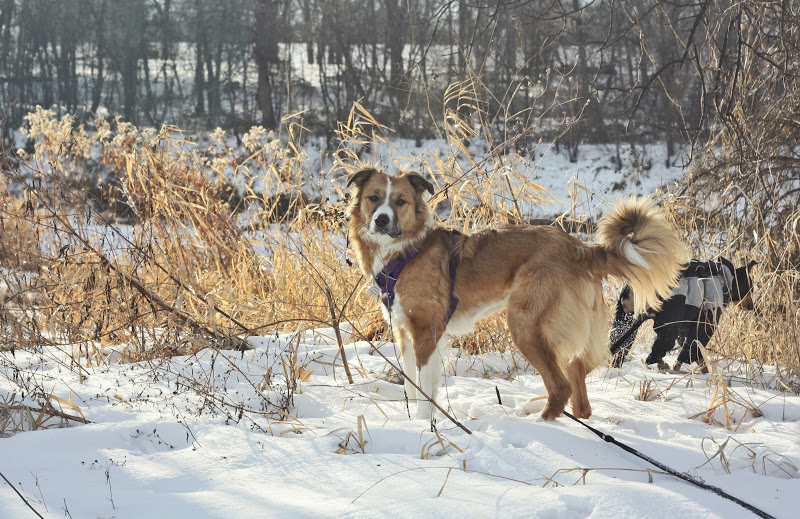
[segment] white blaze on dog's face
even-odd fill
[[[398,211],[405,213],[409,205],[408,197],[399,192],[392,193],[392,179],[386,175],[386,179],[378,179],[374,182],[368,182],[361,200],[362,208],[372,208],[369,223],[367,227],[368,234],[380,241],[382,236],[392,239],[397,238],[402,234],[398,219]],[[385,180],[385,184],[380,181]]]
[[[350,210],[350,217],[358,219],[358,227],[363,238],[378,245],[381,249],[390,248],[396,245],[404,245],[422,235],[433,223],[432,212],[421,196],[424,191],[433,192],[433,185],[415,173],[403,173],[391,176],[379,171],[370,169],[360,171],[349,178],[348,185],[354,184],[358,190]]]

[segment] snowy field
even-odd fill
[[[508,176],[511,184],[517,186],[523,181],[534,183],[544,189],[540,201],[518,200],[521,210],[526,217],[554,217],[564,213],[581,218],[598,216],[609,208],[603,204],[625,195],[647,196],[661,189],[670,189],[683,173],[680,156],[667,157],[666,145],[655,144],[637,148],[635,156],[629,149],[620,149],[621,168],[615,164],[616,146],[609,144],[585,144],[580,147],[576,162],[570,162],[566,149],[558,150],[553,143],[540,143],[534,152],[524,157],[515,156],[508,164],[518,175]],[[428,165],[435,168],[438,161],[447,164],[456,159],[468,182],[476,173],[471,162],[448,145],[436,140],[423,141],[419,146],[412,139],[391,139],[388,143],[376,142],[371,151],[362,155],[361,159],[368,164],[374,164],[392,174],[399,168],[425,172]],[[341,179],[330,177],[324,172],[332,170],[332,161],[324,153],[324,139],[311,137],[304,147],[304,169],[309,179],[303,189],[312,197],[326,198],[334,192],[332,183],[343,183]],[[479,142],[467,148],[477,161],[484,161],[487,155],[486,144]],[[485,174],[491,174],[492,164],[488,161],[480,164]],[[262,186],[258,178],[254,185],[257,190]],[[233,183],[238,182],[227,172]]]
[[[373,348],[394,360],[398,352],[394,344],[367,344],[345,334],[346,354],[355,382],[348,384],[331,330],[312,330],[299,335],[273,335],[250,339],[255,349],[244,353],[203,350],[198,355],[122,365],[112,353],[100,365],[74,364],[69,351],[46,347],[37,351],[0,352],[0,403],[19,402],[35,405],[21,388],[39,388],[63,412],[89,421],[59,428],[60,418],[44,419],[27,409],[0,416],[0,422],[25,430],[0,440],[0,471],[15,488],[0,480],[0,519],[36,517],[109,518],[190,517],[194,518],[337,517],[368,518],[422,517],[665,518],[756,517],[739,505],[671,476],[599,438],[567,417],[548,423],[537,420],[546,394],[541,379],[517,353],[471,355],[453,350],[447,368],[447,406],[472,435],[441,416],[435,433],[425,421],[410,420],[398,374]],[[621,370],[595,370],[586,380],[594,413],[587,423],[678,471],[692,475],[779,518],[795,517],[800,506],[800,397],[777,390],[776,376],[735,365],[722,367],[721,375],[657,373],[642,364],[647,352],[640,347]],[[612,146],[582,146],[578,163],[569,163],[566,153],[542,148],[519,172],[552,192],[555,203],[528,207],[528,216],[553,216],[569,209],[592,217],[605,210],[604,202],[626,194],[648,194],[676,180],[682,170],[666,166],[663,146],[647,150],[652,167],[644,168],[627,156],[621,172],[614,171]],[[376,147],[368,159],[391,171],[398,165],[415,166],[423,155],[445,158],[449,151],[398,140],[391,149]],[[312,153],[305,164],[306,172],[329,171],[329,165]],[[341,178],[325,177],[307,187],[327,194]],[[301,386],[286,387],[286,369],[293,371]],[[728,412],[719,403],[724,388]],[[723,425],[731,417],[731,431]]]
[[[345,333],[346,353],[355,384],[348,384],[331,330],[312,330],[300,335],[277,335],[250,339],[255,349],[244,353],[202,351],[199,355],[146,363],[72,367],[68,356],[55,349],[16,353],[15,362],[30,379],[73,406],[62,406],[70,415],[82,414],[91,423],[18,434],[0,440],[0,470],[43,517],[102,518],[186,517],[196,518],[337,517],[365,518],[427,517],[650,518],[724,518],[756,516],[734,503],[666,474],[601,439],[566,417],[547,423],[536,420],[546,394],[541,380],[518,354],[451,355],[446,376],[448,405],[471,435],[441,417],[435,434],[427,422],[409,419],[397,373],[366,342],[355,342]],[[703,422],[718,386],[710,375],[657,373],[643,366],[644,350],[639,348],[621,370],[595,370],[587,379],[594,415],[586,422],[660,462],[695,476],[779,518],[797,517],[800,495],[797,468],[800,464],[800,397],[776,391],[751,389],[726,376],[732,429]],[[264,414],[266,403],[286,399],[279,358],[295,358],[294,368],[302,381],[286,416]],[[34,513],[6,483],[0,484],[0,518],[34,518]],[[394,360],[396,347],[392,343],[373,345]],[[724,423],[725,415],[720,406],[710,420]],[[4,381],[0,393],[6,399],[11,389]],[[739,401],[760,411],[752,414]]]

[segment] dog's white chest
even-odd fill
[[[381,305],[381,309],[385,320],[391,327],[403,327],[407,320],[405,310],[402,305],[402,298],[396,291],[395,293],[391,310],[388,310],[385,305]]]

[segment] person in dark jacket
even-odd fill
[[[635,329],[626,338],[620,340],[632,326],[639,326],[644,320],[653,319],[653,327],[656,337],[651,351],[646,360],[646,364],[657,364],[659,369],[665,370],[670,367],[662,360],[677,344],[679,351],[677,362],[672,369],[679,370],[682,365],[697,362],[702,372],[705,368],[699,346],[705,347],[710,340],[724,308],[732,303],[752,311],[751,283],[749,272],[756,262],[752,261],[745,266],[737,268],[728,260],[720,257],[717,261],[692,260],[682,272],[681,277],[670,298],[665,301],[659,311],[648,310],[644,316],[634,316],[632,294],[629,286],[624,286],[618,298],[613,326],[610,335],[613,367],[621,367],[630,350],[636,336]]]

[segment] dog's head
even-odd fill
[[[390,176],[376,169],[365,169],[355,173],[349,177],[347,185],[355,191],[348,210],[351,228],[357,231],[363,239],[370,241],[380,246],[389,246],[410,241],[421,236],[433,223],[432,210],[423,199],[423,194],[426,190],[433,195],[433,185],[418,174],[411,172],[405,172]]]
[[[752,287],[750,272],[757,263],[756,261],[751,261],[742,267],[734,268],[732,263],[724,258],[720,258],[723,263],[726,264],[733,274],[734,279],[731,284],[730,291],[731,302],[747,310],[753,310]]]

